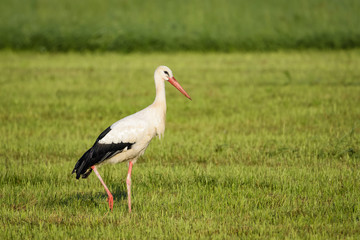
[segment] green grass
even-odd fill
[[[4,51],[0,53],[0,160],[0,239],[22,238],[75,239],[153,238],[158,239],[190,238],[233,239],[309,238],[314,239],[358,239],[360,235],[360,67],[360,50],[320,52],[319,51],[221,54],[210,53],[144,54],[45,54]],[[105,192],[94,174],[87,179],[78,181],[70,174],[74,165],[83,152],[91,145],[99,133],[113,122],[150,104],[154,99],[153,70],[159,64],[165,64],[172,68],[174,75],[194,100],[190,102],[170,85],[166,85],[168,105],[166,133],[163,140],[154,139],[144,156],[134,165],[132,182],[133,213],[127,213],[125,176],[127,172],[127,164],[102,166],[99,170],[115,197],[113,212],[108,212]]]
[[[122,1],[107,0],[103,1],[95,0],[80,1],[64,0],[39,0],[33,1],[11,0],[1,0],[0,5],[0,48],[21,49],[30,49],[40,51],[84,51],[88,50],[132,52],[145,51],[166,51],[170,52],[186,50],[199,51],[235,51],[318,48],[323,49],[360,48],[360,0],[305,0],[299,1],[277,0],[257,0],[245,1],[229,0],[225,1],[215,0],[206,1],[200,0],[178,0],[170,1],[158,0],[146,1],[142,0]]]

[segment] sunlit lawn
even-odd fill
[[[222,54],[179,53],[175,54],[40,54],[31,52],[17,53],[5,51],[0,53],[0,160],[0,193],[1,239],[22,238],[76,239],[191,238],[231,239],[238,238],[285,238],[356,239],[360,237],[360,50],[351,51],[250,53]],[[149,105],[154,99],[153,71],[160,63],[169,66],[177,79],[194,100],[188,100],[168,83],[166,87],[168,104],[166,134],[163,140],[153,140],[143,158],[134,165],[132,182],[133,213],[127,211],[125,178],[127,171],[127,164],[102,166],[99,170],[115,197],[113,213],[108,211],[105,192],[94,174],[87,179],[77,181],[71,171],[78,158],[93,142],[100,132],[117,120]]]

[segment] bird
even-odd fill
[[[76,163],[72,173],[76,173],[76,179],[88,177],[93,170],[108,194],[108,204],[111,212],[113,208],[113,196],[98,172],[97,166],[110,163],[115,164],[115,163],[128,162],[128,171],[126,180],[128,203],[128,209],[131,213],[131,175],[133,165],[139,157],[143,155],[151,140],[158,135],[160,140],[164,133],[165,129],[166,107],[165,83],[168,82],[176,88],[186,97],[191,100],[193,100],[174,77],[170,68],[166,66],[160,66],[155,69],[154,76],[156,93],[156,97],[152,104],[145,108],[114,123],[103,131],[97,138],[94,143],[80,158]]]

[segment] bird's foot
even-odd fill
[[[113,196],[111,195],[108,196],[108,201],[109,207],[112,212],[113,209]]]

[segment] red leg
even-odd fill
[[[113,197],[111,193],[102,179],[95,166],[93,166],[91,167],[94,172],[95,172],[96,176],[97,176],[104,187],[108,195],[108,201],[110,210],[112,211],[113,207]]]
[[[128,173],[126,181],[127,187],[128,198],[128,202],[129,212],[131,212],[131,176],[132,168],[133,164],[131,160],[129,163],[129,166]]]

